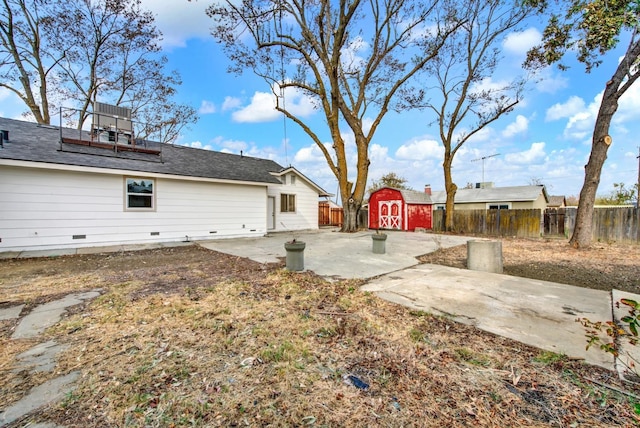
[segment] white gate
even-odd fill
[[[379,213],[380,229],[401,229],[402,220],[401,215],[401,201],[379,201]]]

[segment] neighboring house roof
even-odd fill
[[[551,195],[553,196],[549,196],[549,200],[548,205],[550,207],[557,207],[566,206],[566,203],[565,196]]]
[[[323,189],[303,174],[295,168],[290,166],[276,173],[271,174],[278,176],[282,176],[290,172],[294,172],[296,174],[305,181],[306,181],[308,185],[315,189],[318,193],[320,197],[331,197],[335,195],[329,194]]]
[[[112,149],[77,144],[61,143],[60,136],[65,141],[76,139],[83,133],[83,139],[89,138],[87,132],[36,123],[0,118],[0,129],[9,131],[9,138],[0,149],[0,164],[5,160],[34,162],[95,168],[131,171],[142,173],[153,173],[205,178],[226,181],[236,181],[275,184],[282,184],[273,174],[283,171],[283,167],[271,160],[186,147],[177,145],[152,142],[137,143],[139,147],[146,148],[139,152],[125,150],[116,152]]]
[[[548,203],[549,198],[543,185],[530,185],[528,186],[494,187],[488,188],[458,189],[455,196],[455,203],[473,203],[496,202],[515,202],[534,201],[539,198],[541,191]],[[444,204],[446,201],[446,191],[437,191],[432,193],[431,198],[435,204]]]

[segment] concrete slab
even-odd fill
[[[636,373],[640,371],[640,345],[633,346],[627,339],[621,339],[619,345],[619,356],[616,360],[616,368],[621,378],[638,383],[638,377]],[[612,290],[612,310],[613,320],[619,325],[625,326],[629,324],[620,321],[624,317],[630,315],[630,307],[623,304],[617,304],[623,299],[629,299],[640,303],[640,295],[635,294],[618,290]],[[611,318],[592,320],[593,321],[609,321]]]
[[[56,257],[76,254],[76,249],[70,248],[72,249],[57,249],[43,250],[23,251],[18,254],[17,258],[47,257]]]
[[[17,372],[24,370],[27,370],[31,372],[51,372],[55,367],[57,355],[68,348],[68,345],[62,345],[52,340],[39,344],[28,350],[16,356],[16,364],[12,371]]]
[[[21,320],[12,335],[11,339],[28,338],[32,338],[38,336],[46,329],[56,324],[60,319],[63,312],[69,307],[82,303],[86,300],[100,296],[100,291],[96,291],[71,294],[61,299],[37,306],[27,315]]]
[[[21,252],[19,251],[3,251],[5,252],[0,252],[0,260],[5,259],[11,259],[18,258]]]
[[[0,308],[0,321],[6,320],[15,319],[19,317],[21,312],[25,305],[21,304],[22,305],[18,305],[4,308]]]
[[[371,231],[346,234],[333,230],[320,230],[301,233],[283,233],[271,234],[266,237],[203,241],[199,241],[198,244],[209,249],[242,257],[246,257],[261,263],[272,263],[286,257],[284,243],[295,239],[306,243],[304,254],[304,268],[310,270],[321,276],[329,278],[370,278],[419,264],[416,257],[443,248],[464,244],[469,238],[465,237],[420,233],[412,233],[396,231],[387,231],[386,250],[385,254],[374,254],[372,235]]]
[[[5,426],[35,410],[45,405],[60,401],[67,393],[73,389],[73,383],[78,379],[80,372],[76,371],[63,376],[52,379],[38,386],[31,389],[27,395],[17,402],[7,407],[4,411],[0,413],[0,426]]]
[[[363,286],[363,290],[373,292],[387,300],[429,312],[448,316],[457,321],[473,325],[483,330],[546,350],[582,359],[591,364],[613,369],[613,357],[597,350],[585,351],[586,341],[584,329],[575,319],[583,316],[593,320],[611,319],[611,300],[608,292],[490,273],[424,264],[380,277]]]
[[[177,242],[145,243],[147,244],[124,244],[74,248],[56,249],[33,250],[27,251],[10,251],[0,252],[0,259],[26,258],[47,257],[54,257],[79,254],[93,254],[141,250],[183,246],[194,245],[194,242],[175,241]]]

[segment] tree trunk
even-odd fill
[[[444,181],[446,193],[445,218],[445,231],[449,232],[453,231],[454,225],[454,209],[455,195],[457,191],[457,185],[453,182],[451,172],[451,167],[453,159],[453,155],[445,152],[445,158],[443,163],[444,177]]]
[[[360,209],[360,205],[356,204],[352,198],[348,198],[346,202],[343,198],[343,212],[344,214],[342,227],[340,232],[354,232],[358,230],[358,226],[357,222],[358,216]],[[352,202],[348,201],[351,199]]]
[[[592,238],[592,225],[594,205],[603,165],[607,157],[607,152],[611,141],[608,133],[612,118],[618,106],[617,100],[618,94],[614,91],[609,91],[609,87],[614,85],[609,84],[604,94],[598,114],[592,139],[592,148],[588,163],[585,167],[585,180],[580,195],[574,230],[569,243],[575,248],[589,248]]]

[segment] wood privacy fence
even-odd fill
[[[319,212],[318,216],[319,222],[319,226],[342,226],[344,219],[344,214],[342,208],[333,208],[327,203],[319,203]]]
[[[640,243],[640,235],[638,232],[638,227],[640,223],[640,212],[638,208],[628,207],[599,207],[594,209],[592,225],[592,237],[593,241],[610,242],[614,241],[617,242]],[[571,236],[575,227],[575,223],[577,207],[569,207],[565,209],[565,235],[569,237]]]
[[[496,236],[537,237],[541,236],[543,220],[541,209],[519,209],[515,210],[495,209],[490,209],[486,210],[454,210],[453,231],[457,233]],[[433,232],[441,232],[445,231],[444,223],[445,219],[445,210],[434,210],[433,215]]]

